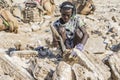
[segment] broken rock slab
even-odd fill
[[[94,38],[90,37],[92,38],[89,38],[86,44],[84,49],[89,53],[97,53],[95,54],[100,53],[104,53],[105,52],[105,48],[106,44],[103,43],[104,39],[100,37]]]
[[[32,31],[36,31],[40,29],[41,28],[37,23],[36,25],[35,23],[31,25],[31,27]]]
[[[23,3],[27,0],[12,0],[12,1],[14,4],[17,3]]]
[[[0,75],[4,75],[4,72],[0,66]],[[0,78],[0,80],[1,80],[1,79]]]
[[[33,77],[37,80],[52,80],[51,77],[52,79],[53,71],[55,71],[56,65],[51,61],[47,58],[44,59],[32,58],[30,62],[30,67],[29,65],[28,71],[33,74]]]
[[[92,73],[93,76],[94,74],[94,79],[92,80],[108,80],[110,78],[111,74],[110,75],[110,70],[98,57],[93,54],[79,51],[80,50],[75,49],[74,50],[78,56],[79,60],[79,64],[86,68],[86,69]]]
[[[8,75],[2,75],[1,77],[0,75],[0,80],[15,80],[12,78]]]
[[[62,61],[61,61],[56,68],[56,70],[53,75],[52,80],[74,80],[75,79],[72,73],[72,70],[70,65]]]
[[[17,56],[21,58],[26,58],[27,59],[31,57],[35,57],[38,56],[38,51],[28,50],[23,50],[21,51],[14,51],[10,52],[10,56]]]
[[[111,57],[110,55],[110,59],[109,57],[107,64],[108,63],[107,65],[109,66],[111,70],[112,80],[120,80],[120,53],[114,53]]]
[[[72,69],[75,75],[76,79],[77,80],[97,80],[97,79],[92,72],[87,69],[83,66],[82,66],[79,64],[74,64],[72,67]]]
[[[29,26],[31,25],[26,25],[28,24],[24,25],[18,28],[18,33],[20,33],[24,32],[25,33],[32,32],[31,26],[30,28]]]
[[[2,69],[4,73],[4,74],[11,75],[9,76],[14,77],[14,80],[34,80],[34,78],[26,71],[28,70],[26,70],[20,66],[19,67],[18,63],[15,63],[8,55],[0,53],[0,66]]]

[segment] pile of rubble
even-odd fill
[[[53,20],[53,15],[46,16],[46,15],[42,13],[38,16],[33,15],[36,14],[40,14],[38,13],[37,13],[39,9],[43,10],[40,6],[34,5],[30,6],[28,5],[33,3],[29,2],[25,7],[23,2],[28,0],[12,0],[13,2],[9,2],[10,0],[6,0],[8,4],[9,5],[3,5],[12,9],[12,14],[16,17],[18,21],[20,26],[17,34],[13,33],[9,33],[2,31],[0,33],[1,40],[0,43],[0,80],[119,80],[120,78],[120,45],[120,1],[118,0],[114,0],[110,1],[108,0],[104,1],[98,0],[93,0],[94,3],[96,7],[94,14],[88,15],[80,15],[86,24],[86,28],[90,36],[85,47],[83,52],[78,52],[80,51],[76,50],[79,54],[76,54],[79,56],[75,58],[77,59],[67,59],[68,55],[67,57],[60,60],[60,59],[56,58],[57,53],[60,53],[56,49],[51,46],[52,36],[50,29],[50,25],[52,21],[59,17],[59,13],[57,9],[55,15]],[[55,0],[55,3],[57,7],[58,7],[61,2],[62,2],[66,0],[58,0],[60,1]],[[27,15],[22,15],[21,12],[24,8],[25,10]],[[31,7],[32,9],[31,14],[27,14],[27,12]],[[118,3],[117,5],[115,4]],[[14,6],[14,11],[13,9]]]

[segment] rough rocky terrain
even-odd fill
[[[44,23],[39,23],[39,22],[27,24],[28,23],[19,22],[20,27],[17,34],[3,31],[0,32],[0,80],[120,80],[120,28],[120,0],[93,0],[94,3],[96,7],[94,14],[86,15],[80,15],[82,19],[83,19],[87,26],[86,28],[90,36],[86,45],[83,52],[79,52],[78,57],[78,62],[71,65],[70,62],[63,61],[59,61],[55,56],[53,56],[57,54],[54,48],[47,46],[49,45],[45,42],[48,41],[52,42],[52,35],[50,29],[50,22],[51,22],[55,20],[60,16],[54,17],[44,16]],[[49,48],[54,54],[54,55],[50,55],[42,57],[41,57],[37,51],[33,50],[33,49],[39,47],[37,46],[42,46],[49,47]],[[17,52],[16,49],[15,44],[19,42],[21,46],[20,51]],[[55,2],[57,5],[66,0],[55,0]]]

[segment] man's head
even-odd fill
[[[60,11],[61,13],[62,19],[65,23],[68,22],[71,17],[75,14],[76,14],[76,10],[74,5],[70,2],[66,1],[67,2],[63,2],[60,7]]]

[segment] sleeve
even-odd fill
[[[85,24],[83,20],[79,17],[77,19],[77,26],[80,27],[84,26]]]

